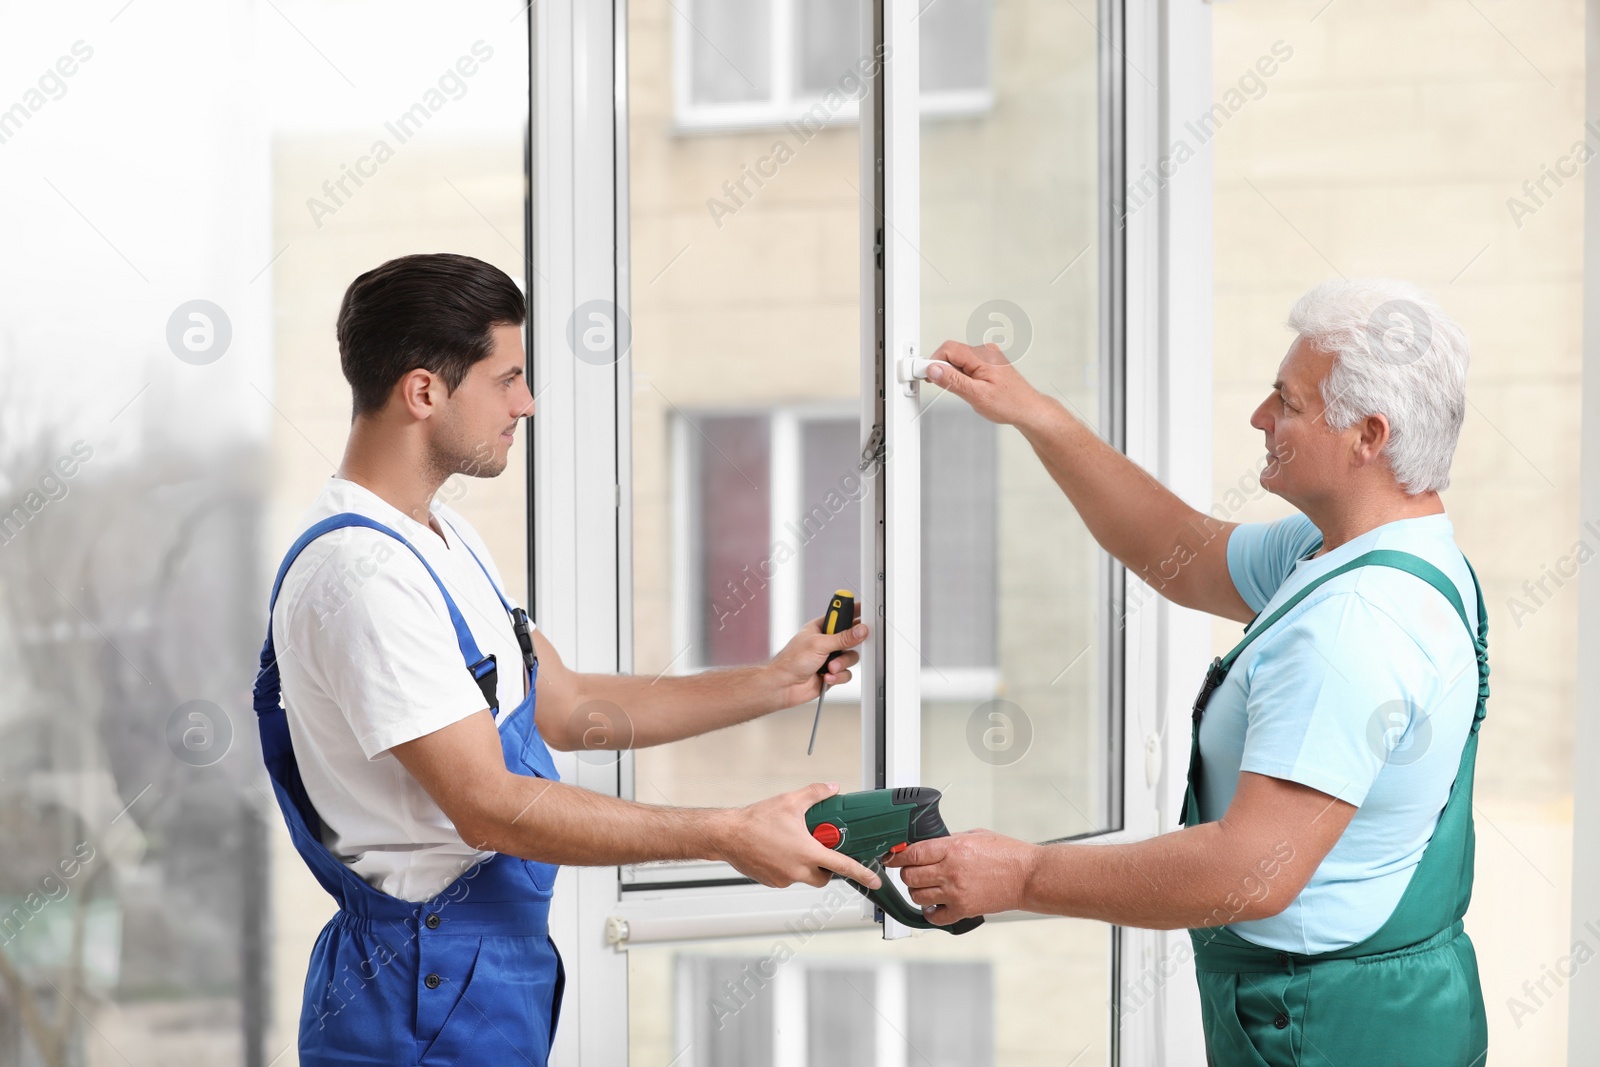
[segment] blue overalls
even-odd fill
[[[375,529],[398,540],[421,561],[443,595],[467,667],[484,692],[489,708],[498,711],[495,658],[482,655],[455,602],[421,554],[397,532],[366,516],[345,512],[314,523],[290,548],[279,569],[270,595],[268,628],[254,693],[264,759],[294,844],[318,880],[340,905],[315,942],[307,975],[299,1035],[299,1058],[303,1066],[360,1065],[547,1064],[565,983],[560,957],[548,933],[548,913],[557,867],[498,853],[474,865],[427,903],[410,902],[378,891],[356,875],[321,843],[321,822],[304,789],[280,699],[280,679],[271,629],[271,611],[290,566],[305,547],[322,534],[352,525]],[[524,650],[527,696],[498,726],[506,767],[516,774],[560,779],[534,721],[536,666],[524,612],[511,606],[496,586]]]

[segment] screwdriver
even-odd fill
[[[824,614],[823,621],[823,634],[833,634],[853,628],[855,612],[854,597],[852,591],[840,589],[834,593]],[[813,753],[822,705],[828,686],[824,683],[815,709],[813,725],[807,751],[808,756]],[[835,656],[841,653],[832,653],[817,672],[818,676],[826,676]]]

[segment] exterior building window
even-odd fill
[[[833,120],[855,121],[859,102],[875,62],[863,37],[860,0],[690,0],[674,6],[676,122],[684,130],[788,125],[803,139]],[[989,0],[926,0],[919,16],[922,55],[921,82],[924,116],[982,114],[992,106],[991,17]]]
[[[883,1062],[878,1050],[914,1048],[913,1062],[934,1067],[991,1067],[995,1062],[994,985],[991,964],[981,961],[876,961],[864,959],[806,959],[782,954],[787,943],[779,942],[779,951],[767,956],[679,954],[676,967],[675,1004],[678,1033],[675,1044],[685,1049],[682,1067],[779,1067],[783,1065],[870,1067]]]
[[[676,427],[680,512],[676,524],[680,576],[677,611],[689,669],[747,664],[767,660],[806,621],[821,613],[835,589],[860,590],[860,509],[876,470],[863,468],[855,413],[823,408],[780,407],[756,412],[725,412],[683,416]],[[923,417],[923,606],[921,642],[925,689],[948,699],[992,696],[996,671],[997,436],[994,426],[964,407],[932,406]]]

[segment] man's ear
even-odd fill
[[[420,420],[431,416],[445,396],[444,383],[440,377],[423,368],[416,368],[404,374],[395,387],[395,398],[412,418]]]
[[[1381,414],[1371,414],[1361,419],[1357,424],[1358,434],[1353,444],[1353,458],[1356,466],[1364,466],[1377,460],[1390,438],[1390,427],[1386,416]]]

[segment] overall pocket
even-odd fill
[[[483,1013],[474,1006],[473,984],[480,971],[478,964],[483,939],[467,937],[425,937],[420,940],[416,981],[416,1038],[422,1053],[419,1063],[441,1065],[456,1062],[453,1054],[441,1054],[471,1038],[471,1032],[483,1023]]]
[[[545,1067],[553,1035],[560,967],[547,936],[490,937],[471,939],[476,949],[475,964],[443,1023],[421,1058],[421,1067],[487,1067],[492,1064],[513,1063]]]

